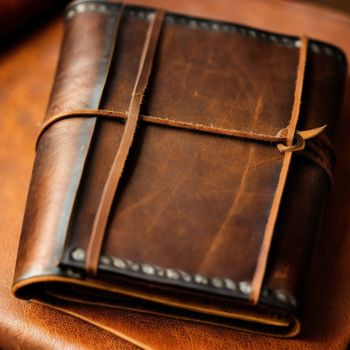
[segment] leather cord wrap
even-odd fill
[[[282,143],[286,143],[286,132],[280,132],[275,135],[271,135],[241,130],[217,127],[209,125],[197,124],[169,118],[151,116],[139,114],[139,120],[148,123],[181,129],[207,133],[217,135],[227,136],[236,138],[261,142],[268,142],[272,144]],[[304,156],[324,170],[332,183],[332,171],[335,154],[332,143],[325,134],[321,134],[316,138],[308,140],[308,146],[300,155]],[[72,110],[56,115],[47,119],[42,126],[37,138],[36,147],[37,147],[42,136],[51,126],[60,121],[72,118],[102,118],[118,120],[126,120],[129,115],[125,112],[101,109],[80,109],[78,110]],[[308,152],[308,148],[313,148],[314,150],[312,155]],[[313,145],[317,142],[316,147]]]
[[[299,115],[307,52],[307,38],[302,38],[300,49],[294,100],[291,119],[288,127],[275,135],[270,135],[235,129],[230,129],[186,122],[170,118],[158,117],[139,114],[142,99],[152,67],[154,56],[164,14],[158,11],[150,25],[144,47],[136,82],[128,112],[124,112],[100,109],[82,109],[72,110],[50,117],[42,126],[37,139],[37,146],[42,135],[55,123],[70,118],[106,118],[126,121],[125,129],[120,146],[107,179],[99,205],[87,251],[86,270],[92,275],[97,273],[99,258],[111,208],[134,135],[138,121],[189,130],[258,141],[274,143],[282,142],[288,145],[292,145]],[[273,203],[265,230],[262,246],[259,255],[257,265],[252,282],[251,301],[257,304],[265,273],[268,256],[273,236],[273,232],[293,152],[286,152],[284,158],[282,168]],[[332,165],[334,158],[333,148],[326,135],[322,134],[317,139],[309,141],[308,146],[301,154],[324,170],[332,183]]]
[[[294,152],[285,152],[280,175],[272,205],[263,237],[263,239],[256,266],[251,286],[250,300],[254,304],[258,303],[265,275],[270,250],[275,226],[288,174],[293,153]],[[304,81],[308,47],[308,37],[301,37],[300,43],[299,60],[296,80],[292,113],[289,126],[288,126],[286,147],[292,145],[300,112],[301,100]]]
[[[91,275],[96,275],[98,268],[100,255],[111,209],[128,155],[132,144],[136,129],[139,120],[149,123],[163,125],[177,128],[228,136],[251,140],[275,143],[282,142],[291,147],[293,143],[299,116],[307,55],[308,41],[307,37],[302,37],[299,54],[299,60],[295,87],[293,107],[288,127],[275,135],[269,135],[235,129],[229,129],[181,121],[174,119],[144,115],[139,114],[143,97],[151,72],[164,17],[164,11],[158,10],[151,19],[140,61],[139,69],[134,87],[128,113],[99,109],[82,109],[72,110],[53,116],[45,121],[39,133],[37,140],[37,146],[42,135],[55,123],[68,118],[108,118],[126,121],[124,131],[120,145],[108,175],[98,207],[86,253],[86,272]],[[250,301],[254,304],[258,303],[265,274],[275,226],[288,174],[293,152],[285,152],[281,170],[273,201],[267,223],[264,231],[262,243],[251,285]],[[331,143],[323,133],[317,141],[311,140],[308,148],[301,154],[323,169],[332,182],[332,160],[334,156]],[[121,14],[118,20],[117,28],[120,21]]]
[[[275,143],[282,142],[286,142],[286,136],[280,132],[275,135],[272,135],[254,132],[228,128],[217,127],[209,125],[197,124],[169,118],[159,117],[144,115],[139,115],[139,120],[149,123],[168,126],[171,127],[209,133],[213,134],[222,135],[245,139],[259,141]],[[128,113],[101,109],[97,110],[82,109],[84,110],[71,110],[61,114],[51,117],[44,122],[38,135],[37,142],[37,146],[42,135],[55,123],[68,118],[90,118],[94,117],[107,118],[119,120],[124,120],[128,118]]]
[[[164,11],[158,9],[154,14],[150,22],[141,56],[139,68],[130,103],[123,134],[119,148],[115,157],[108,176],[97,211],[93,225],[91,236],[88,244],[86,258],[86,272],[91,275],[96,275],[105,232],[110,212],[116,192],[134,137],[139,117],[140,108],[145,90],[147,86],[149,78],[152,68],[156,50],[161,31],[164,18]]]

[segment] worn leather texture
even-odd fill
[[[1,234],[0,243],[2,252],[0,262],[1,277],[0,282],[0,349],[63,349],[101,348],[131,349],[138,348],[133,345],[84,322],[45,307],[13,298],[10,292],[10,283],[16,258],[16,247],[18,243],[18,237],[15,233],[20,230],[22,213],[24,209],[25,195],[23,188],[27,186],[31,170],[34,151],[33,137],[36,133],[41,117],[45,110],[45,101],[49,96],[49,89],[43,88],[53,77],[62,31],[62,22],[57,19],[2,55],[0,61],[1,106],[4,111],[1,121],[1,141],[2,149],[10,152],[1,152],[1,182],[3,189],[1,193]]]
[[[45,300],[54,298],[91,304],[116,306],[281,336],[294,336],[300,332],[299,313],[315,240],[320,225],[331,176],[332,141],[342,99],[347,60],[340,50],[328,44],[303,38],[283,36],[231,24],[190,17],[102,1],[75,1],[66,10],[66,28],[54,85],[46,117],[75,110],[96,109],[119,113],[128,110],[125,124],[96,118],[93,112],[89,117],[72,116],[49,125],[40,135],[17,258],[14,292],[18,297]],[[293,146],[297,128],[307,130],[327,125],[327,130],[306,144],[305,150],[292,157],[292,152],[280,152],[276,142]],[[172,121],[172,125],[160,127],[151,123],[137,123],[139,113],[160,122]],[[236,131],[236,136],[222,135],[215,130]],[[202,127],[203,131],[188,129],[183,125]]]
[[[184,346],[202,346],[223,348],[225,346],[237,346],[245,347],[251,345],[250,341],[254,339],[258,341],[258,349],[273,344],[290,348],[305,347],[309,344],[310,348],[324,348],[325,345],[331,348],[342,348],[347,345],[348,335],[345,328],[346,322],[335,322],[336,319],[341,319],[341,315],[345,315],[344,303],[341,310],[337,301],[337,296],[328,299],[323,293],[318,293],[312,290],[320,299],[323,308],[319,310],[317,301],[305,310],[309,310],[309,322],[306,322],[306,329],[301,341],[283,342],[262,337],[251,337],[241,333],[232,331],[218,330],[217,328],[197,325],[189,322],[185,323],[154,317],[145,319],[140,328],[135,327],[137,314],[132,318],[133,313],[99,312],[95,312],[89,315],[86,308],[84,316],[84,309],[76,309],[80,314],[94,322],[100,323],[105,322],[105,327],[108,327],[112,332],[120,333],[145,347],[148,345],[156,348],[160,348],[168,346],[170,348],[179,347],[179,342],[183,342]],[[342,262],[342,255],[339,256],[333,255],[330,260],[325,259],[323,264],[317,266],[323,273],[316,276],[316,282],[320,288],[325,284],[332,284],[332,278],[326,276],[331,276],[334,264],[339,274],[340,279],[342,275],[345,280],[337,280],[339,289],[331,291],[346,297],[346,272],[342,269],[346,268],[346,264]],[[316,255],[326,259],[328,254],[324,254],[327,249],[334,250],[339,250],[339,242],[341,239],[344,250],[346,250],[346,240],[342,239],[344,234],[345,216],[341,212],[337,214],[336,221],[332,221],[337,225],[330,225],[331,229],[338,228],[333,234],[340,235],[338,239],[335,239],[338,243],[329,246],[329,240],[324,239],[323,248],[321,244],[321,252]],[[346,180],[346,163],[338,172],[340,175],[340,183],[343,176]],[[163,325],[165,334],[161,335],[155,330],[158,325]],[[186,336],[182,339],[176,331],[183,332],[184,325],[186,325]],[[347,195],[340,188],[337,194],[343,198]],[[186,342],[189,333],[191,335],[192,343]],[[221,343],[220,335],[225,335],[224,343]],[[167,333],[167,325],[172,326],[171,332]],[[149,321],[151,320],[155,331],[151,333],[151,325]],[[346,129],[342,127],[341,134],[346,135]],[[326,317],[318,317],[321,312],[325,312]],[[334,323],[331,328],[328,327],[333,319]],[[327,261],[333,264],[327,268]],[[312,344],[305,339],[313,339]],[[338,305],[333,311],[332,308],[333,305]],[[120,315],[120,323],[118,323],[118,315]],[[23,152],[28,152],[25,146]],[[128,321],[134,326],[128,326]],[[11,183],[10,175],[7,180]],[[316,323],[312,320],[316,316]],[[346,303],[346,298],[341,299]],[[327,329],[332,329],[332,331],[327,332]],[[143,322],[141,317],[138,321]],[[346,145],[346,138],[343,144]],[[345,159],[340,156],[340,160]],[[149,327],[147,332],[145,327]],[[313,332],[311,327],[315,327]]]

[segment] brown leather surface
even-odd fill
[[[307,128],[328,124],[327,134],[331,135],[337,120],[345,71],[341,54],[331,47],[310,40],[278,36],[225,24],[168,15],[163,27],[150,86],[143,97],[152,60],[146,51],[148,37],[154,53],[157,36],[147,30],[153,27],[144,9],[128,7],[119,26],[119,8],[110,3],[99,5],[73,5],[67,10],[66,29],[48,115],[57,108],[66,111],[67,106],[97,104],[103,88],[103,108],[125,110],[129,95],[131,110],[124,129],[123,124],[104,120],[83,119],[79,128],[79,119],[66,119],[46,130],[38,145],[19,249],[14,289],[19,297],[42,297],[42,286],[35,281],[50,283],[63,276],[71,278],[70,271],[58,266],[63,255],[63,264],[76,271],[77,264],[70,252],[77,248],[87,250],[88,281],[83,277],[70,283],[93,284],[110,292],[109,301],[114,304],[112,291],[203,313],[199,317],[213,323],[229,320],[233,327],[241,326],[268,333],[295,335],[300,328],[294,318],[293,299],[299,300],[310,262],[306,249],[312,245],[321,218],[328,180],[319,166],[305,159],[293,158],[291,176],[299,179],[299,187],[286,185],[288,195],[279,210],[292,153],[280,153],[274,144],[251,142],[140,124],[131,153],[129,150],[135,130],[140,101],[146,114],[181,120],[184,116],[192,123],[218,123],[261,134],[276,134],[287,127],[287,145],[291,146],[299,114],[300,98],[304,101],[299,121]],[[120,271],[111,264],[99,264],[99,275],[95,274],[107,220],[115,192],[116,197],[105,236],[103,254],[144,264]],[[288,259],[277,252],[265,276],[265,264],[270,251],[279,252],[289,245]],[[257,304],[264,276],[270,283],[263,285],[261,300],[256,308],[246,301],[252,297]],[[166,273],[148,273],[150,264],[167,268]],[[280,222],[275,231],[275,243],[269,248],[277,215]],[[110,34],[117,38],[115,59],[111,59],[113,43]],[[239,286],[234,293],[226,285],[228,279]],[[189,281],[176,277],[168,277],[169,273],[191,276]],[[241,287],[253,281],[252,293]],[[282,298],[273,300],[274,293],[285,293]],[[291,225],[297,216],[300,222],[298,228]],[[302,219],[294,208],[299,202]],[[121,274],[125,274],[131,284],[124,283]],[[96,86],[96,81],[105,81],[105,87]],[[122,171],[123,176],[117,193],[116,188]],[[156,20],[154,28],[161,29],[161,22]],[[309,191],[302,191],[302,184],[308,185]],[[106,296],[100,296],[100,302],[107,302]],[[129,152],[129,163],[123,170]],[[191,289],[199,295],[194,299]],[[257,324],[249,326],[247,319]],[[114,34],[117,26],[121,34]],[[88,68],[93,61],[95,69]]]
[[[11,295],[10,286],[15,264],[18,239],[18,233],[20,229],[26,194],[24,188],[28,186],[28,181],[30,176],[34,152],[34,139],[44,112],[49,93],[50,80],[52,80],[62,33],[62,22],[57,20],[45,28],[43,28],[24,42],[1,55],[0,60],[0,101],[2,112],[0,123],[0,140],[1,144],[0,161],[0,181],[2,188],[0,195],[0,208],[1,215],[0,228],[1,232],[0,245],[1,254],[0,263],[0,349],[79,349],[83,348],[98,349],[112,348],[121,349],[135,349],[133,345],[84,322],[45,307],[16,299]]]
[[[142,103],[144,99],[144,94],[149,82],[150,77],[154,63],[160,36],[163,27],[165,14],[164,10],[158,10],[153,15],[151,19],[147,30],[143,49],[142,49],[139,67],[136,78],[135,84],[132,92],[125,125],[118,149],[108,174],[94,220],[86,256],[86,272],[96,276],[98,269],[99,261],[111,210],[118,186],[121,181],[122,176],[135,136],[139,120],[139,116]],[[119,13],[118,18],[122,18],[124,6]]]
[[[297,349],[319,349],[328,348],[339,349],[344,348],[349,340],[348,322],[349,292],[349,275],[346,255],[350,245],[347,216],[347,199],[349,195],[346,189],[346,183],[348,176],[346,148],[348,148],[347,137],[349,130],[345,112],[337,146],[338,150],[338,167],[333,195],[333,206],[318,245],[318,254],[315,260],[313,279],[309,284],[310,302],[306,307],[305,330],[298,341],[282,341],[204,326],[197,325],[193,323],[184,323],[150,317],[145,319],[139,329],[134,323],[140,324],[142,318],[134,318],[138,314],[129,313],[101,312],[88,316],[92,319],[98,317],[97,322],[107,324],[120,334],[133,338],[135,342],[157,348],[192,347],[223,348],[242,347],[270,348],[273,344],[276,348]],[[11,233],[14,242],[20,226],[19,219],[22,213],[25,194],[24,185],[28,180],[33,153],[28,144],[19,139],[24,135],[30,138],[34,146],[34,131],[33,123],[27,124],[28,107],[26,109],[26,120],[22,117],[19,122],[14,122],[13,114],[6,114],[4,119],[9,127],[2,128],[5,150],[3,161],[7,168],[2,167],[1,174],[4,178],[7,190],[2,193],[3,217],[3,234]],[[4,278],[4,303],[12,308],[11,297],[7,294],[9,290],[16,243],[5,239],[5,251],[12,251],[12,261],[2,260],[5,265],[2,270],[9,279]],[[37,124],[41,118],[37,109],[46,103],[38,99],[34,102],[26,81],[24,97],[30,101],[30,109],[35,108],[33,119]],[[14,69],[5,81],[9,87],[8,82],[23,64],[23,59],[15,65],[12,55],[7,63]],[[12,312],[5,315],[17,315],[11,322],[8,316],[4,322],[4,329],[10,329],[23,315]],[[3,110],[10,111],[17,105],[18,115],[23,115],[21,100],[9,100],[9,106]],[[32,339],[45,341],[32,332],[33,338],[24,335],[25,340],[33,346]],[[47,80],[45,89],[40,83],[40,91],[48,91],[51,82]],[[52,64],[51,71],[55,63],[45,57],[46,65]],[[42,65],[36,69],[42,69],[49,66]],[[13,83],[18,89],[18,80]],[[338,36],[342,40],[344,31]],[[309,20],[305,25],[313,25]],[[27,324],[34,324],[32,319]],[[158,331],[161,326],[164,332]],[[63,323],[67,320],[62,316]],[[298,26],[298,31],[304,27]],[[1,310],[7,310],[3,305]],[[10,160],[13,165],[9,168]],[[88,312],[80,309],[81,313]],[[227,15],[226,11],[220,15]],[[17,132],[12,132],[15,127]],[[29,45],[40,45],[37,43]]]
[[[192,15],[214,18],[252,26],[266,30],[295,35],[305,35],[328,42],[336,43],[346,51],[349,51],[349,42],[346,34],[348,30],[348,16],[344,13],[335,11],[325,7],[314,5],[299,4],[292,1],[268,0],[250,0],[249,2],[242,0],[236,0],[232,1],[226,0],[216,1],[212,0],[200,1],[193,1],[189,2],[185,0],[164,2],[163,0],[134,0],[129,3],[158,7],[162,7],[172,11],[183,12]]]

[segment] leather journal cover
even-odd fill
[[[312,249],[316,239],[332,178],[332,169],[335,157],[332,145],[346,74],[346,64],[344,54],[334,46],[304,37],[285,36],[229,23],[185,16],[156,9],[96,0],[74,2],[68,6],[65,18],[65,30],[58,67],[46,117],[38,137],[36,157],[26,206],[13,286],[13,293],[20,298],[35,299],[54,306],[63,301],[137,310],[280,336],[293,336],[299,332],[302,315],[303,288],[312,260]]]

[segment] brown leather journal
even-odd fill
[[[312,259],[312,248],[316,239],[332,177],[334,154],[332,143],[346,75],[346,61],[342,52],[334,46],[304,37],[295,37],[271,33],[235,24],[190,17],[155,9],[122,4],[111,1],[79,1],[69,4],[66,13],[65,30],[58,67],[45,121],[38,138],[36,156],[19,245],[13,291],[20,298],[35,299],[54,306],[63,303],[79,303],[131,309],[280,336],[293,336],[299,332],[304,285]]]

